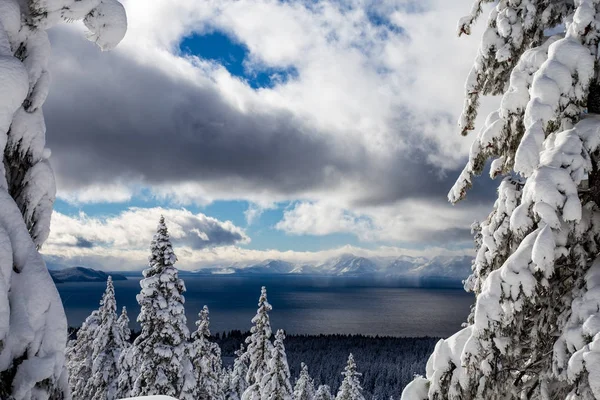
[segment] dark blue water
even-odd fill
[[[198,312],[205,303],[211,311],[211,329],[214,333],[233,329],[248,330],[256,310],[261,285],[267,286],[269,301],[272,305],[271,322],[274,329],[282,328],[293,334],[352,334],[406,336],[448,336],[460,329],[461,323],[466,320],[473,297],[460,289],[440,289],[412,287],[405,282],[383,282],[360,278],[289,276],[274,276],[266,277],[226,276],[183,276],[187,287],[185,307],[189,325],[192,330]],[[90,312],[97,308],[106,283],[63,283],[57,285],[71,326],[79,326]],[[133,328],[138,326],[135,320],[140,310],[135,297],[139,290],[139,279],[130,277],[127,281],[115,281],[115,288],[118,307],[127,306]]]

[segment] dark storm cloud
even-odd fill
[[[296,116],[284,111],[254,110],[243,113],[229,105],[212,86],[198,87],[185,80],[168,76],[156,68],[141,65],[120,52],[102,53],[84,39],[68,31],[58,30],[52,32],[53,54],[50,68],[54,79],[50,95],[44,108],[48,127],[47,142],[53,152],[52,161],[63,189],[76,189],[94,183],[109,183],[116,179],[138,181],[148,184],[172,184],[189,181],[208,182],[239,190],[288,195],[317,190],[336,190],[342,181],[359,183],[363,190],[350,196],[353,203],[371,205],[392,203],[402,199],[417,197],[443,199],[460,171],[445,171],[445,175],[426,161],[427,150],[436,151],[419,145],[412,151],[405,151],[385,162],[371,158],[361,144],[312,131]],[[491,202],[496,184],[484,179],[470,195],[470,202]]]

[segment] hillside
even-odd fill
[[[77,267],[68,268],[60,270],[49,270],[50,274],[55,283],[76,282],[107,282],[109,275],[115,281],[128,279],[123,275],[113,273],[107,274],[107,273],[89,268],[79,266]]]

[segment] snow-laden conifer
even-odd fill
[[[48,66],[50,46],[46,30],[61,22],[82,19],[90,31],[88,37],[104,49],[112,48],[123,38],[126,28],[126,19],[123,7],[115,0],[87,1],[65,0],[1,0],[0,5],[0,261],[0,397],[21,400],[67,396],[68,384],[64,362],[67,337],[66,319],[58,293],[47,271],[44,261],[38,251],[48,236],[55,193],[54,176],[48,160],[51,152],[45,146],[45,123],[42,110],[50,85]]]
[[[117,392],[118,393],[117,397],[121,399],[131,397],[131,394],[136,377],[137,379],[138,371],[133,361],[134,351],[133,346],[131,345],[121,352],[119,360],[119,368],[120,372],[118,377]]]
[[[320,385],[317,390],[315,394],[314,400],[334,400],[334,396],[332,395],[330,387],[327,385]]]
[[[232,370],[231,366],[221,368],[221,374],[219,379],[220,391],[223,395],[223,399],[226,400],[231,399],[232,393],[234,392],[231,382],[232,384],[231,378]]]
[[[222,366],[220,349],[216,343],[209,342],[211,337],[209,311],[208,307],[205,305],[202,311],[198,314],[199,318],[196,322],[197,330],[192,334],[191,355],[197,382],[197,398],[203,400],[213,399],[217,400],[223,397],[220,384],[220,379],[222,371]]]
[[[118,324],[121,330],[123,339],[125,343],[124,347],[129,347],[130,343],[129,342],[131,335],[131,330],[129,326],[130,321],[127,312],[125,305],[124,307],[123,305],[121,313],[117,321]]]
[[[226,400],[240,400],[247,387],[246,378],[248,367],[245,356],[244,345],[242,344],[240,348],[235,353],[236,358],[235,358],[232,370],[229,375],[230,382],[229,384],[230,388],[226,395]]]
[[[313,400],[315,393],[315,385],[313,380],[309,373],[307,365],[305,363],[301,363],[301,371],[299,376],[294,386],[293,396],[294,400]]]
[[[272,351],[273,346],[270,340],[272,333],[268,312],[272,310],[272,306],[268,303],[266,287],[262,286],[259,300],[257,313],[252,320],[253,325],[251,329],[251,335],[245,340],[248,346],[246,352],[243,356],[244,360],[248,365],[248,369],[246,375],[246,383],[248,386],[242,396],[242,400],[256,400],[260,399],[260,383],[265,375],[268,371],[268,364]]]
[[[153,395],[157,394],[179,397],[183,389],[185,377],[184,371],[188,356],[187,343],[189,336],[184,309],[184,297],[185,287],[183,281],[178,278],[178,272],[174,265],[176,257],[173,251],[167,228],[163,217],[161,216],[158,227],[151,244],[151,255],[149,259],[149,267],[143,271],[144,279],[140,282],[141,290],[137,297],[141,310],[137,320],[141,327],[141,332],[130,348],[133,386],[131,390],[131,396]]]
[[[449,194],[449,200],[456,202],[465,196],[474,176],[481,173],[487,160],[491,160],[491,176],[511,174],[500,186],[497,202],[487,221],[483,222],[479,233],[477,255],[467,287],[476,294],[476,302],[468,326],[448,339],[439,342],[429,360],[425,378],[417,378],[404,390],[403,399],[477,399],[481,398],[600,399],[600,339],[599,308],[600,288],[597,281],[596,267],[600,238],[600,172],[598,168],[600,141],[600,87],[598,83],[599,2],[595,0],[527,1],[501,1],[493,6],[477,59],[466,85],[467,97],[460,123],[463,133],[473,129],[479,95],[491,93],[502,95],[500,108],[488,117],[473,144],[467,165]],[[477,0],[471,14],[460,21],[458,30],[467,34],[487,1]],[[558,33],[551,37],[544,36],[549,32]]]
[[[80,328],[77,332],[76,338],[68,343],[66,354],[66,364],[69,376],[68,383],[73,399],[82,398],[86,392],[86,388],[92,377],[93,352],[94,348],[93,344],[100,320],[100,314],[99,310],[94,310],[86,319]]]
[[[344,371],[342,374],[344,378],[336,396],[336,400],[364,400],[360,379],[361,374],[357,372],[357,368],[352,354],[350,354]]]
[[[268,372],[263,378],[260,385],[261,400],[291,400],[293,392],[290,381],[290,373],[284,343],[285,335],[283,330],[278,330],[276,334],[271,357],[268,364]]]
[[[107,287],[100,304],[98,326],[95,331],[95,337],[92,344],[93,349],[92,354],[92,374],[90,379],[83,394],[83,398],[87,398],[93,400],[112,400],[117,399],[117,390],[119,371],[119,362],[120,354],[126,346],[123,327],[119,322],[116,311],[116,303],[113,283],[110,276],[107,282]]]

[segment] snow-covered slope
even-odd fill
[[[200,269],[194,272],[205,274],[254,274],[258,275],[283,274],[327,275],[332,276],[365,276],[414,277],[465,279],[471,272],[472,256],[440,256],[431,258],[403,256],[399,257],[387,257],[369,258],[356,256],[352,254],[344,254],[324,262],[311,264],[307,263],[294,264],[283,260],[268,260],[255,264],[243,265],[211,266]]]
[[[51,270],[50,274],[55,283],[72,282],[106,282],[109,275],[112,276],[113,281],[120,280],[126,280],[127,278],[122,275],[112,273],[108,274],[102,271],[95,270],[90,268],[80,267],[74,267],[61,270]]]

